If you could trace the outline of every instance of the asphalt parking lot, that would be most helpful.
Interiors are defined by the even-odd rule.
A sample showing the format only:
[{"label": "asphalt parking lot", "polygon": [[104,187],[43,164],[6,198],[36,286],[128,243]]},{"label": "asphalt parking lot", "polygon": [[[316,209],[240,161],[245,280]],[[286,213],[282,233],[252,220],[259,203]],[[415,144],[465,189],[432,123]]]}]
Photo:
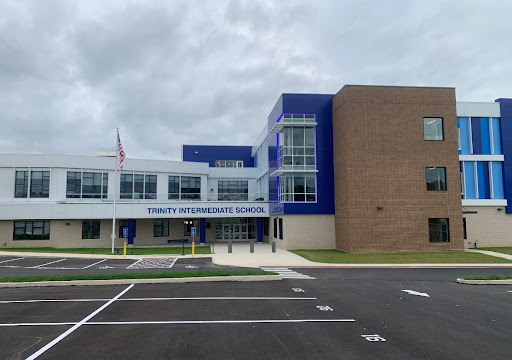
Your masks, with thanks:
[{"label": "asphalt parking lot", "polygon": [[136,260],[130,259],[103,259],[99,258],[93,259],[69,258],[64,257],[60,258],[56,258],[0,256],[0,276],[35,275],[91,274],[158,272],[176,272],[205,271],[235,269],[245,269],[240,267],[218,266],[213,264],[210,257],[195,258],[148,258]]},{"label": "asphalt parking lot", "polygon": [[512,269],[290,269],[311,277],[307,279],[293,278],[265,283],[228,283],[148,284],[103,286],[0,289],[0,358],[11,359],[88,359],[92,358],[125,359],[196,359],[494,359],[509,359],[512,348],[512,286],[471,286],[458,284],[453,280],[462,273],[510,273]]}]

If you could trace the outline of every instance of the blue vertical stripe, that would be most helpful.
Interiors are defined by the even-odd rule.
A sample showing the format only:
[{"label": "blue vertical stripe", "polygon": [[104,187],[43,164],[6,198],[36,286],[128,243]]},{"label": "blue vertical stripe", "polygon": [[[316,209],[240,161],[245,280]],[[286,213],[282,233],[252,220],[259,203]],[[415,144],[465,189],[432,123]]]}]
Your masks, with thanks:
[{"label": "blue vertical stripe", "polygon": [[457,119],[460,126],[460,131],[461,149],[460,154],[470,154],[470,150],[469,125],[469,119],[466,117],[461,117]]},{"label": "blue vertical stripe", "polygon": [[476,197],[475,184],[474,162],[464,162],[464,171],[465,193],[465,199],[475,199]]},{"label": "blue vertical stripe", "polygon": [[263,223],[262,218],[257,218],[257,241],[258,243],[262,243],[263,241]]},{"label": "blue vertical stripe", "polygon": [[480,121],[481,138],[482,148],[482,154],[487,154],[485,155],[491,154],[490,141],[489,120],[488,118],[481,118]]},{"label": "blue vertical stripe", "polygon": [[502,154],[501,147],[501,139],[500,132],[501,134],[500,127],[500,118],[492,118],[492,126],[493,140],[493,144],[494,154]]},{"label": "blue vertical stripe", "polygon": [[488,162],[477,162],[478,186],[478,199],[490,199],[490,192],[489,173],[489,169]]},{"label": "blue vertical stripe", "polygon": [[200,218],[200,243],[205,243],[206,241],[206,219],[204,218]]},{"label": "blue vertical stripe", "polygon": [[502,162],[491,162],[492,179],[493,189],[493,198],[496,199],[504,199],[503,175],[503,166]]},{"label": "blue vertical stripe", "polygon": [[480,118],[471,118],[471,128],[472,134],[473,150],[473,154],[482,154],[482,142],[481,133],[480,122]]}]

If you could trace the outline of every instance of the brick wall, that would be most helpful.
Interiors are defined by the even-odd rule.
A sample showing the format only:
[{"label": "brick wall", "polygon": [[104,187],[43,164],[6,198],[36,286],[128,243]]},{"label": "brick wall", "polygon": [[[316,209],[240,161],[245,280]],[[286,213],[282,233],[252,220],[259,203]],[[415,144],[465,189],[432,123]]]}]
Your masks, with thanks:
[{"label": "brick wall", "polygon": [[[335,180],[335,220],[336,248],[346,251],[410,251],[463,249],[463,243],[455,95],[454,88],[432,88],[345,86],[333,99],[333,141]],[[449,218],[451,243],[429,243],[428,218]],[[425,167],[446,167],[447,191],[426,191]],[[444,131],[444,141],[425,141],[423,137],[423,117],[443,117]]]}]

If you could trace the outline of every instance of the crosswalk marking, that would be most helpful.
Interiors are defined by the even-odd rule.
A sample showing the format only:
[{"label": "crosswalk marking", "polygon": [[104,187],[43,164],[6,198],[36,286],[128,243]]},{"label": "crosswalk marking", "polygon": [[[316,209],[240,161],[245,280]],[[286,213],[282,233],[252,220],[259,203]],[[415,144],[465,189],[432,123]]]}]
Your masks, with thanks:
[{"label": "crosswalk marking", "polygon": [[275,272],[280,274],[284,277],[282,278],[297,279],[315,279],[317,278],[307,275],[303,274],[287,268],[264,267],[260,267],[262,270]]},{"label": "crosswalk marking", "polygon": [[127,267],[127,269],[136,269],[159,268],[172,268],[177,259],[178,258],[149,258],[145,259],[141,259],[138,261]]}]

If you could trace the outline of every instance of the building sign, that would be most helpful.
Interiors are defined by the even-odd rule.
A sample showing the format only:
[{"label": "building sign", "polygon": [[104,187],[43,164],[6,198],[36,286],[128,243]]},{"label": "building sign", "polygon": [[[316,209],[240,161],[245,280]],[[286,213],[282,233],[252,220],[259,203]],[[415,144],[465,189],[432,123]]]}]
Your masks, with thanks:
[{"label": "building sign", "polygon": [[193,214],[217,214],[221,215],[230,214],[238,214],[242,215],[253,214],[263,214],[268,213],[263,206],[245,206],[241,207],[225,206],[220,207],[212,206],[205,207],[147,207],[147,214],[151,215],[156,214],[182,214],[186,215]]}]

